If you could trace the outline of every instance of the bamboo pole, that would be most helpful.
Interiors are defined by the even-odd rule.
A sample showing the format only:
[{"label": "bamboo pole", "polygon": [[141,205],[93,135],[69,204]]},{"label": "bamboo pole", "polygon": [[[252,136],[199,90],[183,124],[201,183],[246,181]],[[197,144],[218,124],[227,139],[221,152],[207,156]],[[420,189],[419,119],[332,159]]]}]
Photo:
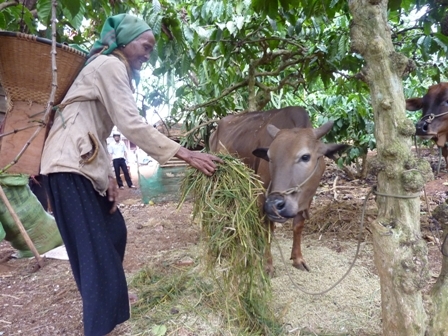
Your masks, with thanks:
[{"label": "bamboo pole", "polygon": [[36,126],[38,127],[26,143],[19,153],[8,165],[1,169],[0,170],[0,175],[4,173],[10,168],[17,163],[20,158],[31,143],[37,136],[42,129],[43,128],[43,124]]},{"label": "bamboo pole", "polygon": [[15,211],[14,210],[7,197],[1,185],[0,186],[0,197],[3,202],[13,218],[21,233],[24,238],[25,241],[29,248],[32,252],[36,259],[40,268],[44,267],[44,261],[35,247],[27,232]]},{"label": "bamboo pole", "polygon": [[29,125],[31,126],[27,126],[20,128],[15,129],[9,132],[0,134],[0,138],[4,137],[8,135],[15,134],[21,131],[29,129],[35,127],[39,126],[37,125]]}]

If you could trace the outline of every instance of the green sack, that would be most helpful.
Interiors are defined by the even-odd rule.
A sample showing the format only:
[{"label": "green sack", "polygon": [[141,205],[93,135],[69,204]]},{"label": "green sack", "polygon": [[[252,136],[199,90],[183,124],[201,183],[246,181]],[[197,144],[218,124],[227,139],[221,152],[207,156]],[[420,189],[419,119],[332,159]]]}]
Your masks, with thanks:
[{"label": "green sack", "polygon": [[[0,183],[12,207],[16,213],[39,253],[42,254],[54,248],[63,244],[62,239],[58,230],[54,217],[47,213],[31,190],[28,185],[29,176],[24,174],[2,174],[0,177]],[[16,223],[4,203],[0,201],[0,221],[6,234],[4,239],[10,242],[13,248],[18,249],[18,258],[28,257],[32,257],[33,253],[29,249]]]},{"label": "green sack", "polygon": [[182,178],[185,176],[186,166],[174,167],[161,167],[159,165],[154,174],[148,177],[138,171],[139,177],[139,183],[142,196],[142,200],[144,204],[148,204],[150,201],[157,203],[171,201],[176,202],[179,200],[180,196],[179,190]]}]

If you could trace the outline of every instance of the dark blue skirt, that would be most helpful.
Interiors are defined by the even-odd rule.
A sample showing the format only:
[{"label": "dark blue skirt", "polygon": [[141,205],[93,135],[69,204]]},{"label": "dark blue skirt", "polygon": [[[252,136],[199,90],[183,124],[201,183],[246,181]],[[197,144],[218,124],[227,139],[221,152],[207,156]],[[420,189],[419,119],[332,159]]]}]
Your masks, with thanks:
[{"label": "dark blue skirt", "polygon": [[113,214],[109,214],[112,204],[108,199],[94,190],[92,183],[86,178],[80,175],[72,173],[54,173],[48,175],[45,182],[54,216],[66,248],[75,280],[82,297],[84,330],[86,336],[104,336],[113,330],[115,326],[129,319],[130,315],[127,284],[122,264],[125,252],[127,233],[124,218],[118,209]]}]

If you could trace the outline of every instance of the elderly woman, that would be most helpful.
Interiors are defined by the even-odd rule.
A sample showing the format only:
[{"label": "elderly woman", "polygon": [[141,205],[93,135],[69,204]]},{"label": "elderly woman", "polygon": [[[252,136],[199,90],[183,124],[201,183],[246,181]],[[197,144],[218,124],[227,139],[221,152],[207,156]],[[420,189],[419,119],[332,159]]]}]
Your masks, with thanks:
[{"label": "elderly woman", "polygon": [[102,30],[100,40],[95,43],[89,55],[87,63],[69,90],[61,105],[45,144],[42,156],[41,173],[47,175],[46,184],[53,212],[68,253],[73,274],[82,298],[83,308],[84,334],[91,336],[105,335],[129,318],[129,298],[124,270],[122,264],[125,252],[127,232],[124,219],[116,207],[117,189],[107,150],[106,140],[114,125],[129,139],[162,164],[174,156],[184,160],[193,167],[210,176],[214,173],[216,166],[214,161],[223,162],[218,158],[209,154],[189,151],[160,133],[156,129],[142,121],[133,97],[132,83],[143,63],[147,62],[155,44],[155,38],[149,26],[142,20],[126,13],[108,18]]}]

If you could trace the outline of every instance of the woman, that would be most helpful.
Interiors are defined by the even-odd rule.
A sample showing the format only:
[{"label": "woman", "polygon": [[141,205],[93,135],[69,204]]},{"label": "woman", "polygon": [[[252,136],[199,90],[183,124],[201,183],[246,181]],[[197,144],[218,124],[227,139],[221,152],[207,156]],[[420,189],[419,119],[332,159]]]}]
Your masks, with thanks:
[{"label": "woman", "polygon": [[162,164],[174,156],[184,160],[193,167],[210,176],[217,169],[214,161],[223,162],[218,158],[209,154],[189,151],[160,133],[156,129],[142,121],[133,97],[132,80],[141,68],[143,63],[147,62],[155,44],[155,38],[149,26],[142,20],[126,13],[108,18],[102,30],[101,37],[94,45],[89,55],[87,63],[69,90],[61,105],[44,146],[41,165],[41,173],[47,175],[46,183],[53,212],[68,253],[73,274],[82,298],[83,308],[84,334],[90,336],[102,336],[113,330],[115,326],[129,319],[129,299],[124,271],[122,264],[125,251],[127,231],[123,217],[116,207],[117,189],[107,150],[106,140],[114,125],[130,140]]}]

